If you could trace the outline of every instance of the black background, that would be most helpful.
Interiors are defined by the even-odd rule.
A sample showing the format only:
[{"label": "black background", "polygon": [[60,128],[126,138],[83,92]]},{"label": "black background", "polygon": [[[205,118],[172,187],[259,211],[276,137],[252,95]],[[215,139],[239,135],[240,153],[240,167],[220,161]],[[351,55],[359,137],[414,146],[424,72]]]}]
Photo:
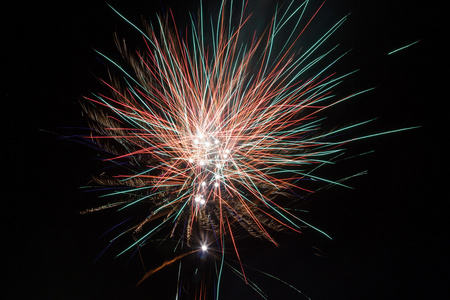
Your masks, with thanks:
[{"label": "black background", "polygon": [[[292,284],[313,299],[447,299],[449,278],[447,253],[448,235],[446,205],[448,198],[448,173],[445,165],[448,157],[448,118],[446,85],[448,81],[444,33],[447,23],[444,17],[444,9],[428,3],[409,1],[328,1],[317,18],[313,35],[350,11],[350,18],[332,39],[332,44],[341,43],[342,49],[354,49],[337,67],[338,72],[360,69],[337,93],[364,89],[375,86],[375,90],[330,113],[330,122],[339,125],[348,121],[378,117],[377,122],[360,132],[366,133],[419,125],[419,129],[349,144],[349,153],[376,151],[329,170],[331,179],[368,169],[369,174],[350,181],[355,190],[333,188],[319,193],[304,207],[311,212],[304,218],[332,236],[332,242],[311,230],[299,235],[288,234],[280,237],[280,247],[249,241],[242,241],[242,257],[244,262],[274,275]],[[4,10],[2,47],[4,87],[1,93],[3,128],[2,150],[3,170],[2,188],[4,269],[7,299],[174,299],[176,290],[175,269],[169,268],[156,274],[139,287],[133,288],[143,273],[137,260],[113,259],[119,248],[110,251],[93,263],[108,242],[100,235],[126,217],[119,214],[103,213],[81,216],[77,213],[91,204],[94,196],[81,193],[79,189],[96,173],[95,152],[87,147],[61,138],[59,134],[70,135],[74,128],[85,126],[78,101],[99,86],[96,76],[104,75],[105,69],[93,48],[112,56],[116,55],[112,35],[116,31],[138,42],[140,37],[102,1],[19,2]],[[140,15],[153,18],[162,9],[159,1],[115,1],[108,2],[139,25]],[[258,295],[232,274],[225,274],[221,299],[258,299]],[[288,287],[257,273],[249,277],[260,283],[271,299],[303,299]],[[196,11],[198,1],[162,1],[164,8],[172,7],[179,26],[186,23],[188,10]],[[273,1],[250,1],[249,9],[262,16],[256,26],[273,13]],[[417,40],[422,42],[388,57],[387,52]]]}]

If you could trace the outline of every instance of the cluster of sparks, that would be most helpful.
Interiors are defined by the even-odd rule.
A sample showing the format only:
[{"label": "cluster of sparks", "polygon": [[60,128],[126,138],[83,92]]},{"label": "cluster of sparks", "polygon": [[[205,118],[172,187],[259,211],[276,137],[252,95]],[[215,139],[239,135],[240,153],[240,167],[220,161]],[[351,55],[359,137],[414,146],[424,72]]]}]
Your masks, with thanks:
[{"label": "cluster of sparks", "polygon": [[[170,228],[167,238],[178,241],[177,245],[190,251],[178,256],[177,261],[189,253],[210,252],[213,247],[219,261],[216,276],[219,281],[226,245],[231,245],[236,258],[240,261],[235,235],[244,231],[249,235],[275,243],[271,233],[287,229],[299,232],[302,226],[311,226],[285,207],[287,195],[299,189],[310,192],[301,182],[312,179],[326,184],[345,185],[340,181],[333,181],[315,176],[314,171],[343,152],[341,145],[356,139],[337,140],[336,136],[368,122],[363,122],[325,132],[321,128],[320,113],[331,106],[356,96],[362,91],[343,98],[336,98],[331,91],[353,72],[338,76],[329,69],[343,55],[335,55],[336,47],[323,51],[321,46],[341,25],[347,17],[338,21],[309,47],[297,53],[294,47],[317,14],[318,10],[305,17],[309,0],[297,7],[292,2],[286,9],[277,11],[266,31],[249,39],[242,35],[242,29],[250,23],[244,12],[248,2],[243,1],[237,23],[233,27],[232,20],[236,18],[223,0],[218,18],[205,21],[201,7],[198,18],[192,18],[192,28],[180,32],[170,14],[158,19],[157,26],[147,25],[143,31],[116,12],[142,34],[145,51],[130,52],[124,42],[117,40],[118,47],[130,69],[125,68],[99,52],[122,75],[103,82],[110,92],[109,95],[93,94],[84,106],[93,133],[85,137],[110,155],[105,159],[117,166],[118,173],[110,173],[93,178],[97,185],[110,187],[113,191],[104,195],[117,201],[84,212],[120,206],[121,211],[130,207],[141,207],[145,216],[132,227],[119,234],[132,233],[136,240],[119,254],[142,246],[164,228]],[[280,45],[276,36],[288,26],[291,33]],[[307,77],[320,64],[322,68]],[[240,273],[246,278],[243,266]]]}]

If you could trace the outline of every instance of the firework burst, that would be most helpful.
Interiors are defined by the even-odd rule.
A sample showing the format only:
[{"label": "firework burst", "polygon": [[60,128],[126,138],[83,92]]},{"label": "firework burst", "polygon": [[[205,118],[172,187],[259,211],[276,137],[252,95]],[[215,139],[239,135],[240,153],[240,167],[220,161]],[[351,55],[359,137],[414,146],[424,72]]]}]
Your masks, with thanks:
[{"label": "firework burst", "polygon": [[[355,93],[343,98],[336,98],[331,92],[351,73],[338,75],[330,69],[345,53],[337,54],[336,47],[322,51],[323,44],[347,19],[343,17],[308,47],[299,52],[294,49],[320,9],[308,11],[308,0],[296,8],[292,3],[282,10],[278,10],[265,32],[248,37],[242,34],[243,28],[251,26],[245,12],[247,4],[244,0],[236,16],[223,0],[217,19],[206,20],[200,7],[198,18],[192,18],[191,28],[179,32],[171,13],[159,18],[156,24],[146,24],[142,30],[117,13],[142,34],[145,50],[131,52],[124,41],[116,38],[117,46],[130,70],[99,53],[120,75],[102,81],[110,93],[91,95],[83,105],[93,131],[85,138],[109,155],[104,159],[116,167],[93,179],[97,186],[108,186],[112,191],[102,196],[115,200],[83,212],[88,212],[114,207],[124,210],[138,206],[144,215],[135,225],[119,234],[131,233],[136,240],[119,254],[142,246],[165,227],[170,232],[162,238],[171,238],[188,250],[146,274],[141,281],[161,268],[195,252],[215,253],[219,266],[216,278],[220,279],[226,245],[232,245],[234,256],[240,261],[236,238],[237,232],[276,243],[271,233],[287,229],[299,232],[302,226],[311,226],[293,213],[287,205],[298,191],[313,192],[301,183],[310,179],[328,184],[346,186],[340,181],[332,181],[315,175],[314,171],[342,153],[342,145],[350,141],[367,137],[342,139],[342,134],[364,122],[327,131],[321,128],[320,112],[365,91]],[[278,35],[289,26],[290,36],[280,43]],[[241,265],[240,273],[246,281],[245,272]]]}]

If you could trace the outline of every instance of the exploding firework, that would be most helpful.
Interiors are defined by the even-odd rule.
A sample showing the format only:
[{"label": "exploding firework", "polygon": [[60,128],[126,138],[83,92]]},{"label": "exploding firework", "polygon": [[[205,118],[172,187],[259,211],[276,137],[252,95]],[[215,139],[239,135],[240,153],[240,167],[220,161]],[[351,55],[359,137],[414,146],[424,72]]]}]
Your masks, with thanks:
[{"label": "exploding firework", "polygon": [[[290,208],[300,192],[314,192],[305,182],[310,179],[328,185],[344,185],[343,180],[333,181],[316,175],[314,171],[343,153],[342,145],[355,140],[370,137],[344,138],[347,131],[368,121],[328,130],[322,128],[320,115],[328,108],[365,92],[361,91],[342,98],[334,96],[332,92],[352,72],[339,75],[331,70],[334,63],[345,55],[334,47],[323,50],[323,45],[347,18],[339,20],[307,47],[303,45],[302,52],[295,49],[320,9],[308,10],[309,0],[294,8],[294,2],[276,12],[266,31],[249,37],[243,30],[251,26],[251,17],[245,14],[247,3],[243,1],[237,15],[223,0],[217,18],[204,19],[200,1],[199,15],[192,18],[190,29],[179,31],[171,13],[157,19],[156,24],[145,24],[141,30],[116,11],[126,21],[142,34],[145,51],[130,51],[124,41],[116,37],[116,44],[128,67],[122,66],[99,52],[100,56],[112,66],[109,80],[101,80],[110,92],[89,96],[83,106],[92,131],[85,139],[104,151],[105,158],[113,167],[93,179],[97,187],[106,187],[111,191],[102,195],[110,202],[87,210],[82,213],[116,207],[122,210],[139,208],[141,219],[112,240],[130,233],[135,240],[118,255],[138,249],[156,237],[173,240],[180,253],[157,268],[146,273],[141,282],[158,270],[191,254],[212,255],[215,259],[216,297],[227,247],[240,264],[239,274],[246,280],[235,237],[247,235],[276,244],[273,233],[284,230],[300,231],[303,226],[309,226],[328,236],[299,217]],[[209,283],[203,282],[194,294],[200,298],[205,297],[205,287]],[[290,32],[287,39],[279,42],[280,31]]]}]

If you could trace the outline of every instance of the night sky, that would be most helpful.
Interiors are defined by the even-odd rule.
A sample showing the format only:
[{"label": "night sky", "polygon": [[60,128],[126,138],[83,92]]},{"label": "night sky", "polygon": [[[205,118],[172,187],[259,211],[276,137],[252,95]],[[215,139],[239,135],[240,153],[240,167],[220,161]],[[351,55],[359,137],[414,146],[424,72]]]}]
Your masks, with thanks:
[{"label": "night sky", "polygon": [[[281,247],[248,239],[240,241],[243,262],[285,280],[313,299],[448,299],[450,282],[448,257],[449,230],[446,226],[449,178],[445,165],[448,159],[448,118],[446,85],[449,81],[444,56],[448,55],[443,37],[448,27],[443,7],[412,1],[336,1],[327,1],[305,39],[312,38],[350,11],[350,18],[331,39],[329,45],[340,43],[342,51],[353,49],[334,69],[341,73],[356,69],[360,71],[334,92],[339,94],[373,87],[377,89],[330,112],[329,123],[337,125],[377,118],[373,125],[355,131],[361,134],[421,125],[418,129],[348,144],[348,155],[376,151],[327,169],[331,178],[343,177],[365,170],[369,174],[348,181],[353,190],[335,187],[313,195],[303,208],[310,212],[303,217],[333,237],[331,241],[311,229],[301,234],[286,233],[277,236]],[[94,262],[109,242],[101,235],[128,215],[112,211],[80,216],[79,211],[95,205],[95,196],[80,190],[98,171],[97,153],[85,145],[64,139],[86,125],[79,103],[83,96],[99,90],[100,82],[96,79],[107,73],[94,48],[119,59],[113,40],[114,32],[139,45],[140,36],[112,11],[104,1],[20,1],[3,11],[6,18],[2,40],[4,86],[1,90],[3,129],[2,157],[3,249],[5,299],[175,299],[177,268],[170,267],[157,273],[138,287],[133,287],[144,273],[138,259],[114,258],[124,244],[118,244]],[[180,28],[187,23],[189,11],[196,11],[199,1],[130,1],[110,0],[110,4],[139,25],[141,16],[155,20],[156,13],[171,6]],[[249,271],[249,278],[260,284],[270,299],[305,299],[287,286],[256,272]],[[222,299],[262,299],[228,270],[222,284]],[[255,10],[255,27],[261,26],[272,15],[275,1],[250,1],[249,10]],[[157,266],[166,249],[145,248],[149,265]],[[418,40],[418,44],[389,56],[388,52]]]}]

